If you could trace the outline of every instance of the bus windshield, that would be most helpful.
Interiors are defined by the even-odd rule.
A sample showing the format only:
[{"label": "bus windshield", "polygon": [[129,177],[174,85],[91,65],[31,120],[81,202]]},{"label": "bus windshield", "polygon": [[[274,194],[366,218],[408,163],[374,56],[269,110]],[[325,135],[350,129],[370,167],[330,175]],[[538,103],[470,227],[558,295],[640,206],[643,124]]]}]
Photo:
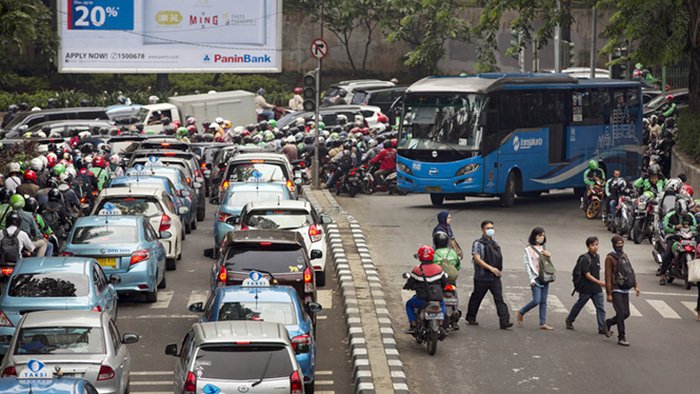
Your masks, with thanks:
[{"label": "bus windshield", "polygon": [[398,149],[463,150],[478,150],[481,138],[481,133],[479,129],[479,118],[486,100],[486,96],[482,94],[470,93],[437,93],[433,94],[407,95],[404,102],[404,119]]}]

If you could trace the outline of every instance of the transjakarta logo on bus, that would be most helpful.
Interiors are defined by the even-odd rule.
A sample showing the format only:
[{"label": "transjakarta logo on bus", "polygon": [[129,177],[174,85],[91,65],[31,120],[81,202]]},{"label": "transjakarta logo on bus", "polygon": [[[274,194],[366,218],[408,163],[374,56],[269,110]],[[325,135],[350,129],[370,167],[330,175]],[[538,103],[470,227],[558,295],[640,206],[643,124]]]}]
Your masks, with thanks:
[{"label": "transjakarta logo on bus", "polygon": [[212,55],[208,54],[203,54],[202,61],[206,63],[270,63],[272,62],[270,55],[266,55],[254,56],[249,54],[228,56],[217,54]]},{"label": "transjakarta logo on bus", "polygon": [[543,146],[543,138],[538,137],[522,138],[516,135],[513,139],[513,150],[516,152],[522,149],[529,149],[532,147]]}]

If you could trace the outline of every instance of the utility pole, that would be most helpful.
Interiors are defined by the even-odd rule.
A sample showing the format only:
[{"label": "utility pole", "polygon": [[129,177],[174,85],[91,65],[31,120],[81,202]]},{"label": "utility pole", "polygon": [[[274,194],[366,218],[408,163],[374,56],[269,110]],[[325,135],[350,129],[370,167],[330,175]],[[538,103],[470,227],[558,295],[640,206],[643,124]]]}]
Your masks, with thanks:
[{"label": "utility pole", "polygon": [[[316,72],[316,103],[314,115],[314,131],[315,135],[314,154],[312,165],[312,182],[315,189],[320,189],[319,175],[320,171],[319,166],[320,166],[319,153],[319,143],[320,131],[319,127],[320,117],[319,111],[320,101],[320,84],[322,65],[322,59],[319,57]],[[320,36],[323,40],[324,24],[324,1],[321,0],[320,7],[320,27],[321,29]]]},{"label": "utility pole", "polygon": [[590,79],[595,78],[595,69],[596,63],[595,65],[596,56],[597,48],[596,50],[597,28],[597,8],[594,6],[592,9],[592,27],[591,42],[590,65]]},{"label": "utility pole", "polygon": [[[559,74],[562,70],[561,60],[561,26],[558,21],[555,28],[554,37],[554,64],[555,72]],[[557,0],[557,13],[559,17],[561,10],[561,0]]]}]

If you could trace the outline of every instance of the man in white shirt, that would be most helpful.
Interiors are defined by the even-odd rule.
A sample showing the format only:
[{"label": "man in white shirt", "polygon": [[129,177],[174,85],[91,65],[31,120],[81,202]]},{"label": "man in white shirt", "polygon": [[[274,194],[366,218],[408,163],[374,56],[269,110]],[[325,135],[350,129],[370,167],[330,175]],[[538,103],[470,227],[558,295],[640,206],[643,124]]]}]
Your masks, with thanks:
[{"label": "man in white shirt", "polygon": [[[13,237],[16,236],[18,240],[19,248],[18,255],[21,259],[25,250],[31,253],[35,251],[35,246],[27,233],[19,229],[22,219],[18,213],[13,211],[8,215],[7,220],[8,227],[4,230],[0,231],[0,243],[6,234]],[[1,248],[0,250],[0,254],[3,254]]]},{"label": "man in white shirt", "polygon": [[301,98],[302,89],[301,87],[297,87],[293,90],[294,94],[293,98],[289,100],[289,108],[293,111],[302,111],[303,109],[303,103],[304,101],[302,97]]},{"label": "man in white shirt", "polygon": [[257,92],[257,96],[255,97],[256,113],[263,116],[265,120],[269,120],[274,118],[274,114],[273,109],[274,111],[275,106],[267,103],[264,97],[265,89],[261,88]]}]

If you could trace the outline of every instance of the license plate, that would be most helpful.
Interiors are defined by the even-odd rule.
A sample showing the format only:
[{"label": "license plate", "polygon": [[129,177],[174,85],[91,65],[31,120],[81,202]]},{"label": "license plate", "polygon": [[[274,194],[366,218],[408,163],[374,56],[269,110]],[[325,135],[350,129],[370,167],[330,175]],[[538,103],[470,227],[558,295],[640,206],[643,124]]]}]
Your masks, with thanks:
[{"label": "license plate", "polygon": [[115,258],[98,258],[96,259],[101,267],[105,267],[116,268],[117,259]]},{"label": "license plate", "polygon": [[444,301],[445,305],[451,306],[458,305],[458,300],[453,298],[444,298]]},{"label": "license plate", "polygon": [[442,320],[443,318],[443,317],[442,313],[426,313],[425,315],[425,319],[428,320]]},{"label": "license plate", "polygon": [[441,187],[437,186],[428,186],[430,187],[425,187],[425,191],[428,192],[442,192]]},{"label": "license plate", "polygon": [[301,178],[302,176],[302,172],[300,171],[295,171],[295,177],[297,178]]}]

